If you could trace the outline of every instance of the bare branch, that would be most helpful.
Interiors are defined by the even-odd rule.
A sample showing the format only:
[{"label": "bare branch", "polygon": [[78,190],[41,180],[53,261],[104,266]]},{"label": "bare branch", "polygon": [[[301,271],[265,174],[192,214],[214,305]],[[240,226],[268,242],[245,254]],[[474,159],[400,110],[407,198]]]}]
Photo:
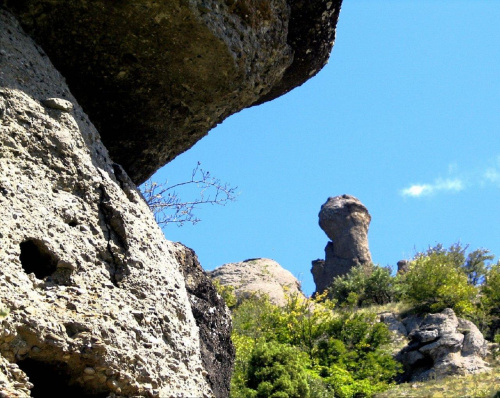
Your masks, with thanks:
[{"label": "bare branch", "polygon": [[[149,180],[143,184],[140,188],[141,193],[155,216],[157,223],[162,226],[174,223],[181,227],[186,221],[195,224],[201,220],[194,213],[198,205],[207,204],[215,204],[224,206],[230,201],[234,201],[238,195],[236,191],[238,187],[232,187],[227,183],[222,183],[219,179],[212,177],[208,171],[204,171],[200,167],[202,163],[198,162],[191,175],[191,179],[186,181],[174,184],[169,186],[167,180],[163,183],[159,183]],[[199,190],[199,198],[184,201],[177,192],[189,186],[196,186]]]}]

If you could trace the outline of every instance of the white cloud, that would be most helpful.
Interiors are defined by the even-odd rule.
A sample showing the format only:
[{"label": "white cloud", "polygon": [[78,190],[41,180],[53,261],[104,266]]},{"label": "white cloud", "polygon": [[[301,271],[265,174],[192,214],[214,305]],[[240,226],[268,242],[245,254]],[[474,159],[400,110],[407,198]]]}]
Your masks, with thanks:
[{"label": "white cloud", "polygon": [[474,170],[470,170],[466,173],[459,173],[459,166],[455,163],[448,164],[448,173],[450,177],[444,179],[442,178],[436,179],[433,183],[417,184],[410,185],[409,187],[400,190],[400,194],[405,197],[411,197],[416,198],[426,196],[430,196],[437,193],[454,192],[459,192],[467,188],[484,187],[493,185],[500,187],[500,155],[490,161],[488,167],[484,167]]},{"label": "white cloud", "polygon": [[484,178],[490,182],[495,183],[496,183],[500,182],[500,172],[498,169],[492,168],[490,168],[486,170],[484,174]]},{"label": "white cloud", "polygon": [[416,197],[427,196],[434,194],[440,191],[448,191],[457,192],[463,190],[465,186],[464,182],[458,178],[453,179],[440,179],[436,180],[433,184],[414,184],[409,187],[402,190],[401,193],[404,196]]}]

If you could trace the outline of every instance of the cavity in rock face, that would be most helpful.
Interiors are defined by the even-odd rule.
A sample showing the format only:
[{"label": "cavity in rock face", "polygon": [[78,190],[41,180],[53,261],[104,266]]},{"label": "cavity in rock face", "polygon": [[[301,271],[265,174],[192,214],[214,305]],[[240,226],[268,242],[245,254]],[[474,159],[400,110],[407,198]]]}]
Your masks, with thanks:
[{"label": "cavity in rock face", "polygon": [[0,0],[15,13],[26,30],[43,48],[67,80],[71,90],[97,127],[114,161],[122,165],[135,183],[142,183],[160,167],[191,147],[211,129],[230,115],[246,107],[267,101],[287,92],[316,74],[325,65],[332,47],[341,0],[222,0],[158,1],[150,0],[113,2],[108,0],[81,1],[25,0]]},{"label": "cavity in rock face", "polygon": [[229,398],[231,376],[235,355],[235,350],[231,340],[232,323],[230,311],[217,291],[210,277],[205,273],[198,260],[196,253],[191,249],[179,243],[174,243],[175,250],[174,254],[180,265],[186,282],[186,286],[194,317],[199,330],[202,361],[211,387],[216,398]]},{"label": "cavity in rock face", "polygon": [[150,211],[126,173],[111,161],[96,131],[43,51],[28,38],[11,15],[0,9],[0,221],[0,304],[11,312],[0,321],[0,390],[8,397],[28,397],[32,389],[34,396],[58,396],[97,397],[110,395],[160,397],[213,397],[201,360],[199,335],[179,265],[171,253],[173,245],[165,240]]},{"label": "cavity in rock face", "polygon": [[331,240],[325,248],[325,260],[313,260],[312,274],[316,285],[316,292],[321,293],[330,285],[335,277],[348,273],[353,266],[371,263],[371,255],[369,251],[367,235],[371,217],[365,206],[356,198],[350,195],[342,195],[328,198],[327,202],[322,205],[319,215],[319,225]]}]

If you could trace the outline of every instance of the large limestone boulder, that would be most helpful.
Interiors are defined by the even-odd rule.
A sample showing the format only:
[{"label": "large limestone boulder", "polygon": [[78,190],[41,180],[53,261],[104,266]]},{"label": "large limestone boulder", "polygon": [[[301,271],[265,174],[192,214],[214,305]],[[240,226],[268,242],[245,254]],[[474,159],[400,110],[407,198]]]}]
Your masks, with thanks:
[{"label": "large limestone boulder", "polygon": [[219,281],[221,285],[235,287],[236,298],[243,298],[248,297],[254,294],[261,295],[267,295],[274,304],[282,306],[287,303],[287,296],[299,295],[301,297],[305,297],[301,291],[299,282],[291,273],[274,260],[263,258],[251,259],[236,263],[229,263],[221,266],[210,272],[211,277]]},{"label": "large limestone boulder", "polygon": [[356,197],[349,195],[342,195],[330,198],[322,206],[319,215],[319,224],[330,240],[325,249],[325,260],[319,260],[313,261],[312,273],[316,286],[316,292],[321,293],[330,285],[335,277],[343,275],[349,272],[351,268],[357,265],[369,264],[372,260],[368,245],[368,230],[371,217],[366,207]]},{"label": "large limestone boulder", "polygon": [[235,356],[235,350],[231,340],[232,323],[231,314],[223,299],[217,292],[210,278],[202,268],[194,251],[180,243],[174,243],[174,254],[180,265],[185,278],[186,286],[194,317],[200,333],[200,345],[203,364],[206,371],[208,380],[216,398],[225,398],[229,397],[231,375]]},{"label": "large limestone boulder", "polygon": [[419,381],[431,379],[437,379],[447,376],[473,374],[490,370],[484,359],[487,353],[487,345],[482,334],[472,322],[457,317],[452,309],[446,309],[440,313],[427,315],[425,318],[411,317],[411,322],[406,322],[408,335],[410,343],[400,351],[396,358],[404,365],[405,373],[402,378],[403,381]]},{"label": "large limestone boulder", "polygon": [[199,330],[194,319],[179,264],[173,254],[175,247],[165,240],[150,211],[132,182],[120,166],[112,162],[94,127],[71,94],[62,77],[53,67],[44,52],[29,39],[10,15],[0,9],[0,305],[11,312],[0,322],[0,388],[6,396],[30,396],[30,386],[34,397],[104,395],[163,397],[213,397],[200,352]]},{"label": "large limestone boulder", "polygon": [[127,0],[123,1],[95,0],[91,1],[77,0],[60,1],[46,0],[0,0],[17,16],[25,29],[41,45],[57,68],[66,78],[72,91],[98,129],[112,159],[123,166],[135,183],[142,183],[157,169],[192,146],[212,128],[230,115],[253,104],[267,101],[289,91],[316,74],[327,61],[333,44],[341,0]]}]

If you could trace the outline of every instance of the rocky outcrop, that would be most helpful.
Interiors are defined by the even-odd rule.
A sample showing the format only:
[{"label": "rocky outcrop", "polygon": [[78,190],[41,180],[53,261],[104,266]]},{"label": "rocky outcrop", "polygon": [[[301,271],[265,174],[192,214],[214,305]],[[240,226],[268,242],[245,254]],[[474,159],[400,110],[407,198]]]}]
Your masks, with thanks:
[{"label": "rocky outcrop", "polygon": [[490,369],[484,359],[487,353],[487,344],[478,328],[471,321],[457,318],[452,309],[446,309],[439,314],[428,314],[425,318],[411,317],[410,321],[406,322],[408,335],[410,343],[398,353],[396,359],[404,364],[405,373],[402,378],[403,381],[418,381],[441,378],[446,376],[471,374],[483,372]]},{"label": "rocky outcrop", "polygon": [[300,85],[315,75],[326,65],[335,40],[336,26],[343,0],[288,0],[291,12],[288,30],[287,43],[291,46],[294,55],[292,64],[288,67],[280,81],[275,84],[270,91],[258,100],[256,104],[260,104],[280,96]]},{"label": "rocky outcrop", "polygon": [[397,272],[398,274],[402,274],[406,273],[409,269],[411,262],[408,260],[401,260],[397,262]]},{"label": "rocky outcrop", "polygon": [[[111,160],[94,127],[71,94],[60,74],[54,69],[44,52],[29,39],[10,15],[0,9],[0,220],[0,303],[11,312],[0,324],[0,388],[9,396],[27,396],[31,386],[33,396],[92,396],[207,397],[213,396],[201,358],[199,332],[192,312],[181,271],[173,253],[176,249],[165,240],[150,211],[124,170]],[[95,40],[107,41],[106,37],[96,35]],[[75,2],[63,2],[70,8]],[[40,5],[40,16],[45,13]]]},{"label": "rocky outcrop", "polygon": [[333,44],[341,0],[214,0],[164,1],[147,0],[111,2],[107,0],[82,1],[24,0],[0,0],[16,14],[23,26],[42,47],[67,80],[72,91],[100,132],[113,160],[122,165],[135,183],[142,183],[158,168],[189,148],[226,117],[252,104],[264,102],[283,94],[315,75],[326,63]]},{"label": "rocky outcrop", "polygon": [[319,215],[319,224],[331,241],[327,243],[325,250],[325,260],[315,260],[311,271],[316,285],[316,292],[321,293],[330,285],[335,277],[348,273],[351,268],[357,265],[370,264],[372,260],[368,245],[367,235],[371,217],[365,206],[356,198],[350,195],[342,195],[328,198],[327,202],[322,205]]},{"label": "rocky outcrop", "polygon": [[297,295],[304,297],[300,289],[300,283],[293,275],[274,260],[263,258],[245,260],[242,262],[225,264],[217,268],[209,273],[212,278],[218,280],[223,286],[231,286],[235,288],[235,293],[237,298],[243,298],[251,296],[254,294],[261,294],[269,296],[272,303],[282,306],[287,303],[287,296]]},{"label": "rocky outcrop", "polygon": [[217,292],[210,278],[203,270],[194,251],[179,243],[174,243],[174,254],[180,264],[184,276],[189,299],[195,320],[199,330],[202,361],[212,390],[217,398],[229,398],[230,383],[235,354],[235,350],[231,340],[232,323],[230,312],[221,296]]}]

